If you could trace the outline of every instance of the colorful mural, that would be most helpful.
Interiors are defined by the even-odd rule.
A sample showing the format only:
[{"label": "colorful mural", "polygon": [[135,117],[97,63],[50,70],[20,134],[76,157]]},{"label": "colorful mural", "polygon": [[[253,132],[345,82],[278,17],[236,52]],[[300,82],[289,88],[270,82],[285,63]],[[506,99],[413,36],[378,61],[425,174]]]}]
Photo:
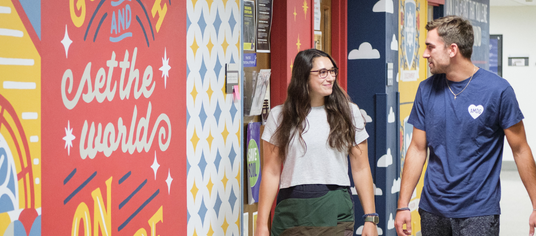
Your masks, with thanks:
[{"label": "colorful mural", "polygon": [[42,6],[42,39],[41,43],[42,67],[42,152],[43,186],[42,229],[43,235],[163,235],[186,231],[186,182],[184,178],[186,174],[186,140],[181,131],[186,124],[185,103],[185,41],[185,5],[179,1],[103,1],[43,1]]},{"label": "colorful mural", "polygon": [[37,33],[38,29],[34,28],[27,17],[24,9],[19,2],[14,2],[7,0],[0,0],[0,46],[0,88],[0,235],[41,235],[41,186],[42,182],[41,171],[42,160],[40,151],[42,138],[41,133],[41,122],[42,118],[41,105],[41,57],[38,49],[39,41]]},{"label": "colorful mural", "polygon": [[[400,168],[403,168],[406,152],[410,144],[413,132],[413,126],[407,122],[412,108],[414,99],[420,82],[427,78],[427,62],[422,56],[425,48],[426,32],[425,27],[427,20],[428,1],[424,0],[402,0],[398,2],[400,6],[399,17],[399,52],[399,63],[400,73],[397,77],[399,81],[400,101]],[[412,218],[412,232],[416,235],[420,235],[420,217],[418,213],[418,209],[423,183],[425,167],[423,173],[411,198],[409,206],[411,210]]]},{"label": "colorful mural", "polygon": [[234,98],[232,94],[227,94],[225,90],[225,66],[229,63],[241,64],[241,40],[242,16],[240,8],[240,0],[225,0],[221,1],[203,0],[187,0],[187,40],[186,44],[187,66],[187,77],[186,81],[187,99],[186,103],[187,117],[186,133],[187,143],[187,175],[186,180],[187,206],[187,235],[232,235],[236,236],[240,235],[241,222],[242,194],[241,176],[242,164],[241,124],[242,110],[241,101]]}]

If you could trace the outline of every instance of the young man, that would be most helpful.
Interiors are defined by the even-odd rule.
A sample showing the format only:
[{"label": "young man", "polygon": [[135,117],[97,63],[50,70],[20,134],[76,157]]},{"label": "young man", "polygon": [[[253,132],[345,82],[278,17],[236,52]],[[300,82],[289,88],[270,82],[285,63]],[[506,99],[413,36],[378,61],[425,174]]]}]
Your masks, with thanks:
[{"label": "young man", "polygon": [[[536,167],[531,150],[527,143],[521,113],[513,89],[506,80],[493,73],[477,67],[470,61],[474,39],[473,29],[469,21],[456,16],[448,16],[429,22],[426,27],[428,33],[425,50],[423,55],[428,61],[432,76],[420,84],[409,120],[414,127],[412,141],[408,149],[403,170],[401,188],[395,224],[398,235],[411,235],[411,217],[408,205],[412,194],[419,179],[429,151],[429,162],[424,181],[424,185],[419,207],[422,235],[461,235],[465,236],[482,235],[499,235],[500,193],[500,173],[504,140],[505,135],[512,150],[522,180],[532,201],[533,207],[536,211]],[[534,210],[529,219],[530,228],[529,233],[533,235],[536,224],[536,213]]]}]

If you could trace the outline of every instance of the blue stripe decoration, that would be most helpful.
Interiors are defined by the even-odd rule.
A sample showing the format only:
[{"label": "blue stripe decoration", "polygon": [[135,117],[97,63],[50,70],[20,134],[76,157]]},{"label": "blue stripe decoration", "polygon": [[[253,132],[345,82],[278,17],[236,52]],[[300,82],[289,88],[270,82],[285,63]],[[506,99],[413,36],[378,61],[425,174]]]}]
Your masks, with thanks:
[{"label": "blue stripe decoration", "polygon": [[114,42],[118,42],[128,37],[132,37],[132,33],[131,32],[127,32],[117,37],[110,37],[110,41],[116,43]]},{"label": "blue stripe decoration", "polygon": [[119,204],[119,209],[120,209],[127,203],[131,200],[131,198],[139,192],[147,182],[147,179],[145,179],[129,196]]},{"label": "blue stripe decoration", "polygon": [[120,0],[116,1],[111,1],[111,5],[114,7],[118,6],[119,5],[125,1],[126,0]]},{"label": "blue stripe decoration", "polygon": [[148,47],[150,46],[149,43],[145,29],[142,23],[141,22],[140,18],[137,16],[136,15],[136,20],[137,20],[140,26],[141,27],[145,37],[146,42]]},{"label": "blue stripe decoration", "polygon": [[138,0],[137,1],[140,5],[144,12],[147,19],[148,20],[152,35],[153,40],[155,40],[154,37],[154,32],[152,26],[152,24],[146,10],[144,6],[141,2],[142,1]]},{"label": "blue stripe decoration", "polygon": [[96,176],[97,172],[96,170],[91,176],[87,179],[77,188],[64,200],[64,205],[66,204],[79,192]]},{"label": "blue stripe decoration", "polygon": [[90,20],[90,21],[86,30],[86,32],[84,36],[84,41],[85,41],[89,30],[96,15],[99,10],[104,2],[105,2],[105,0],[101,0],[98,5]]},{"label": "blue stripe decoration", "polygon": [[129,171],[129,172],[124,175],[124,176],[119,179],[118,183],[121,184],[131,175],[131,171]]},{"label": "blue stripe decoration", "polygon": [[95,41],[101,26],[106,17],[107,17],[108,13],[105,13],[101,19],[95,32],[94,38],[93,41],[94,43]]},{"label": "blue stripe decoration", "polygon": [[67,184],[77,171],[76,167],[64,180],[64,185]]},{"label": "blue stripe decoration", "polygon": [[129,216],[127,220],[119,226],[118,231],[121,231],[140,211],[156,197],[159,193],[159,188],[155,193],[144,202],[131,216]]}]

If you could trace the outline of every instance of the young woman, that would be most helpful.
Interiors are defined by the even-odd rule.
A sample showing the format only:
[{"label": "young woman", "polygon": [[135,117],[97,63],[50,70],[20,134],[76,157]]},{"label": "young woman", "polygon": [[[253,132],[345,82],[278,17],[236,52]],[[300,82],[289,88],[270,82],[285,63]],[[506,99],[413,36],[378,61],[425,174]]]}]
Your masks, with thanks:
[{"label": "young woman", "polygon": [[314,49],[308,49],[298,53],[294,61],[291,81],[288,88],[285,104],[272,108],[262,136],[264,147],[264,156],[257,223],[256,236],[270,236],[268,225],[272,203],[277,195],[277,203],[271,229],[271,236],[286,235],[353,235],[354,227],[354,213],[348,171],[348,155],[355,185],[365,213],[365,223],[362,236],[378,235],[376,227],[378,216],[375,211],[372,177],[368,160],[367,141],[368,135],[364,127],[365,122],[356,104],[351,103],[349,97],[339,86],[336,80],[338,72],[335,61],[327,53]]}]

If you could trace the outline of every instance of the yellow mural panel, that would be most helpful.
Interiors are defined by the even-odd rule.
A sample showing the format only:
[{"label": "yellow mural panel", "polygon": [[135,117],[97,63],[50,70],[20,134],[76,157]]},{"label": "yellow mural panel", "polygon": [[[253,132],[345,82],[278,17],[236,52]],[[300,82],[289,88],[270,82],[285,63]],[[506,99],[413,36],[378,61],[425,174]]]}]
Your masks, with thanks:
[{"label": "yellow mural panel", "polygon": [[24,24],[22,18],[11,1],[0,0],[0,51],[0,165],[7,164],[7,171],[0,171],[0,180],[6,183],[0,190],[0,196],[3,200],[0,204],[3,210],[0,214],[0,232],[2,232],[21,215],[35,217],[40,214],[41,202],[41,157],[40,148],[41,126],[41,57]]},{"label": "yellow mural panel", "polygon": [[[399,73],[398,77],[400,96],[400,125],[401,143],[400,148],[401,158],[400,162],[403,168],[405,159],[405,155],[411,141],[413,130],[413,126],[407,122],[412,108],[414,99],[420,82],[427,78],[427,61],[422,57],[425,47],[426,32],[425,27],[427,20],[428,4],[426,0],[399,0]],[[411,210],[412,220],[411,226],[413,235],[420,234],[421,229],[420,222],[420,217],[417,211],[423,186],[424,172],[426,169],[426,164],[415,191],[412,196],[409,205]]]}]

